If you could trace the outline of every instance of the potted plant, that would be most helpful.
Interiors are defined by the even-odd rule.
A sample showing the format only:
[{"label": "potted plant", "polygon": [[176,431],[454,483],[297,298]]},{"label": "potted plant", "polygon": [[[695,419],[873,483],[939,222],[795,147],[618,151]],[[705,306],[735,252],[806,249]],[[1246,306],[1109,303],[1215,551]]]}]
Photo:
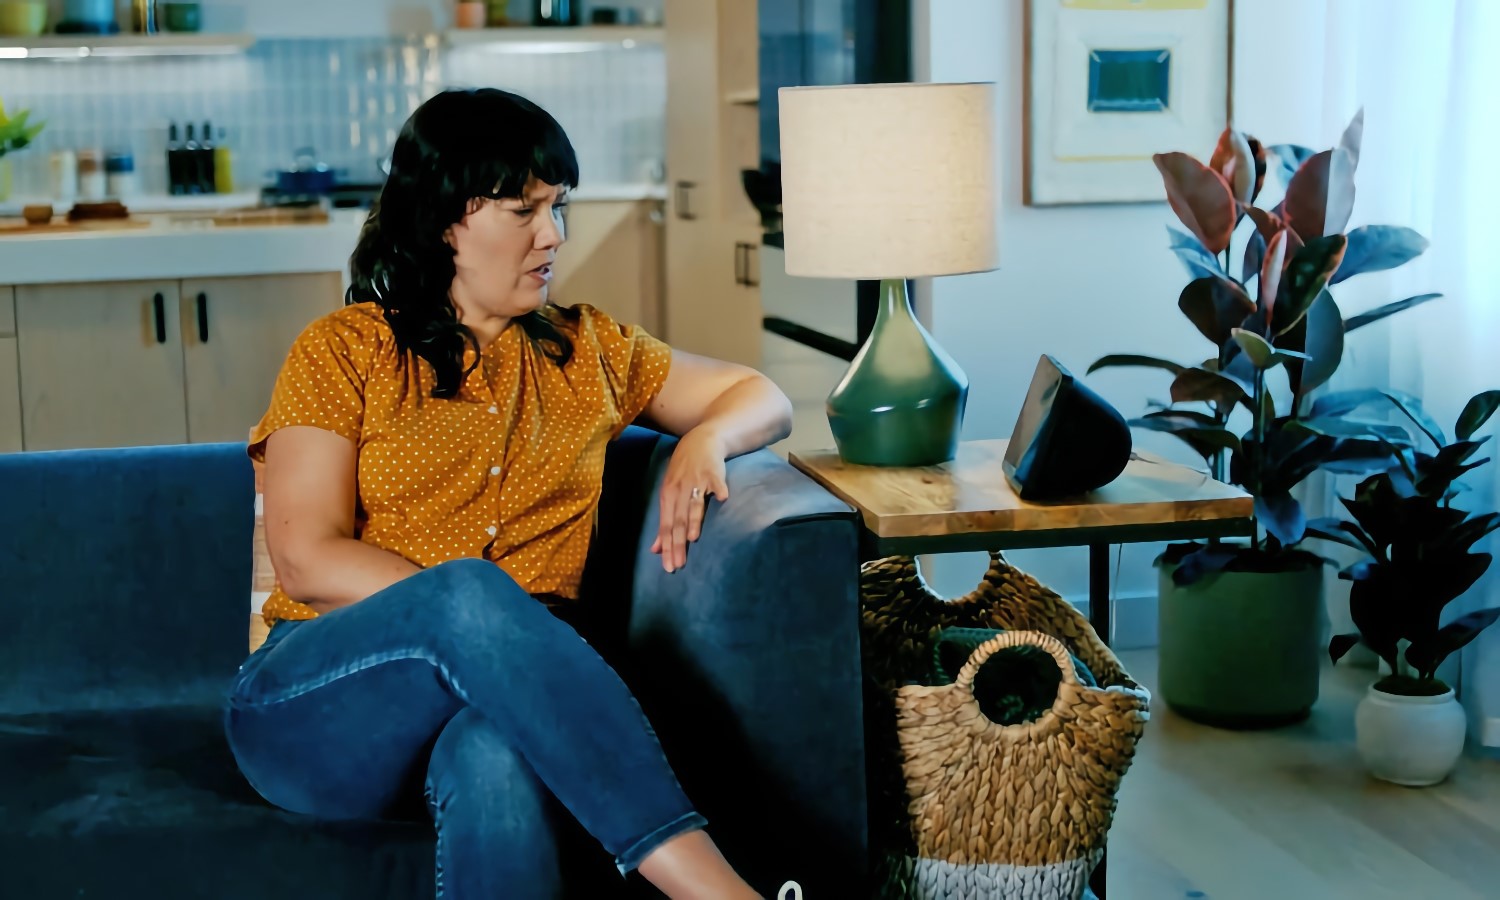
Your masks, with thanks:
[{"label": "potted plant", "polygon": [[[1169,227],[1172,248],[1193,276],[1178,298],[1178,308],[1213,346],[1213,357],[1194,365],[1138,355],[1109,355],[1095,362],[1089,373],[1111,366],[1148,366],[1171,373],[1170,402],[1131,422],[1135,427],[1173,434],[1201,454],[1215,476],[1244,488],[1254,499],[1255,534],[1247,541],[1174,544],[1159,559],[1159,693],[1174,709],[1195,720],[1232,727],[1265,727],[1305,718],[1317,698],[1323,635],[1324,596],[1321,558],[1300,546],[1306,535],[1306,516],[1293,491],[1318,469],[1366,475],[1389,466],[1391,449],[1408,440],[1404,429],[1310,407],[1310,395],[1331,378],[1341,362],[1346,334],[1439,295],[1425,293],[1345,319],[1329,288],[1360,273],[1395,268],[1422,254],[1428,242],[1408,227],[1371,225],[1345,232],[1352,208],[1363,121],[1361,112],[1346,130],[1338,147],[1316,153],[1290,144],[1267,148],[1248,135],[1226,128],[1207,166],[1183,152],[1155,155],[1171,207],[1190,233]],[[1267,210],[1256,206],[1272,160],[1286,185],[1283,200]],[[1232,265],[1231,242],[1238,229],[1246,232],[1241,265]]]},{"label": "potted plant", "polygon": [[[1309,524],[1309,534],[1361,550],[1365,557],[1340,572],[1351,583],[1349,604],[1357,632],[1333,636],[1327,649],[1335,664],[1358,643],[1372,649],[1384,663],[1388,673],[1371,685],[1356,711],[1357,749],[1370,773],[1386,781],[1411,786],[1437,784],[1450,774],[1464,747],[1468,721],[1451,688],[1436,675],[1442,663],[1500,617],[1500,608],[1483,609],[1442,624],[1444,609],[1467,592],[1489,568],[1492,554],[1474,551],[1474,546],[1500,527],[1500,513],[1472,514],[1452,504],[1463,488],[1458,479],[1489,460],[1470,461],[1488,439],[1473,437],[1500,405],[1500,389],[1478,394],[1468,402],[1455,425],[1456,441],[1448,443],[1438,425],[1409,403],[1402,406],[1434,449],[1432,453],[1403,447],[1390,468],[1360,481],[1351,500],[1340,498],[1351,519],[1319,519]],[[1356,392],[1326,397],[1319,403],[1351,409],[1371,400],[1385,400],[1378,392]]]},{"label": "potted plant", "polygon": [[12,118],[7,117],[3,103],[0,101],[0,203],[9,200],[12,188],[12,174],[8,155],[25,148],[40,134],[45,124],[28,125],[29,111],[23,109]]}]

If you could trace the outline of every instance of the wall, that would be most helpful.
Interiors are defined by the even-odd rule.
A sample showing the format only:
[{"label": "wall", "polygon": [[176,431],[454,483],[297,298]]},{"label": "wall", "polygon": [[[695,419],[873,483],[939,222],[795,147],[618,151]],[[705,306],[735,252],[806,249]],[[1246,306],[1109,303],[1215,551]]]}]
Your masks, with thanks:
[{"label": "wall", "polygon": [[400,37],[265,39],[240,56],[164,58],[57,63],[30,61],[0,61],[0,81],[8,108],[30,108],[48,127],[32,147],[14,157],[17,196],[46,192],[49,153],[58,148],[127,147],[134,152],[143,191],[158,194],[166,192],[165,153],[169,121],[227,128],[227,141],[235,150],[236,179],[241,189],[258,189],[273,169],[291,165],[296,148],[312,146],[329,165],[346,171],[348,181],[375,181],[402,124],[421,101],[444,86],[497,86],[523,93],[551,111],[568,131],[580,155],[585,185],[637,183],[664,154],[665,62],[660,46],[560,54],[496,54],[468,48],[442,52],[435,36]]},{"label": "wall", "polygon": [[[1132,351],[1185,361],[1206,358],[1213,351],[1176,309],[1176,299],[1188,276],[1167,247],[1166,224],[1178,224],[1166,203],[1032,208],[1022,204],[1023,1],[996,3],[991,0],[914,0],[914,59],[917,80],[997,82],[1001,172],[1001,267],[990,273],[933,280],[920,291],[934,335],[968,372],[972,391],[964,436],[972,439],[1008,437],[1040,353],[1050,353],[1080,377],[1100,355]],[[1238,124],[1270,143],[1332,141],[1322,130],[1321,109],[1298,87],[1299,68],[1258,65],[1268,54],[1293,59],[1318,48],[1297,46],[1306,33],[1283,26],[1304,14],[1288,0],[1255,0],[1253,17],[1238,3],[1234,106]],[[1117,641],[1122,647],[1155,643],[1155,571],[1151,565],[1160,545],[1126,546],[1112,562],[1117,606]],[[1011,559],[1081,605],[1087,594],[1087,553],[1081,549],[1011,552]],[[1163,372],[1108,369],[1085,380],[1127,416],[1142,414],[1148,401],[1168,399]],[[938,590],[951,596],[970,588],[985,566],[980,555],[959,555],[928,560],[928,576]],[[1190,465],[1203,462],[1172,439],[1137,431],[1137,446]],[[1206,160],[1213,146],[1179,148]]]}]

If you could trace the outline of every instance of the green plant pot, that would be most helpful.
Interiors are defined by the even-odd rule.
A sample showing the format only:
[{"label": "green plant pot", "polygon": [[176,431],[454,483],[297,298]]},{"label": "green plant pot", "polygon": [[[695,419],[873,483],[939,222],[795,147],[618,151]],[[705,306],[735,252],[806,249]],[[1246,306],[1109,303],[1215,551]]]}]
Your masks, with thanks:
[{"label": "green plant pot", "polygon": [[1171,580],[1175,565],[1159,566],[1159,656],[1158,693],[1175,712],[1194,721],[1226,728],[1269,728],[1306,719],[1318,697],[1323,648],[1325,588],[1321,568],[1315,564],[1291,571],[1269,573],[1224,571],[1183,588]]}]

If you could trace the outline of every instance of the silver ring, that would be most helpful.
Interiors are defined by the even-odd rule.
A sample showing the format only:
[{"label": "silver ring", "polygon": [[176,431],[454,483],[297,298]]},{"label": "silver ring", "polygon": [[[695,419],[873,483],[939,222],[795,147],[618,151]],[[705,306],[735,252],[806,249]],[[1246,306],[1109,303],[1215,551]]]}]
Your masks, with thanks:
[{"label": "silver ring", "polygon": [[694,487],[691,491],[691,495],[690,495],[692,499],[699,499],[703,496],[703,492],[702,488]]}]

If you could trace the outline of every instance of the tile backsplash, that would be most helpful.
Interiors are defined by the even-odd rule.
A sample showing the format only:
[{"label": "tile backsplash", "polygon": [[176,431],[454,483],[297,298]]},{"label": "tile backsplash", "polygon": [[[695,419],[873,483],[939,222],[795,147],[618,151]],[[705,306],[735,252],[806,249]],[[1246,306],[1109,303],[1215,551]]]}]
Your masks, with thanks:
[{"label": "tile backsplash", "polygon": [[346,181],[375,181],[403,122],[423,99],[446,87],[495,86],[526,95],[558,117],[579,152],[584,186],[643,182],[664,157],[665,63],[660,46],[590,48],[586,52],[492,53],[481,47],[445,47],[437,35],[406,38],[260,40],[242,55],[58,62],[0,60],[0,96],[8,109],[31,108],[33,121],[46,120],[47,128],[30,148],[12,156],[16,195],[33,196],[48,192],[50,152],[64,148],[128,149],[133,152],[142,193],[167,193],[165,153],[170,122],[202,129],[205,121],[225,130],[225,141],[233,150],[236,191],[253,191],[272,181],[271,171],[292,164],[296,148],[310,147]]}]

